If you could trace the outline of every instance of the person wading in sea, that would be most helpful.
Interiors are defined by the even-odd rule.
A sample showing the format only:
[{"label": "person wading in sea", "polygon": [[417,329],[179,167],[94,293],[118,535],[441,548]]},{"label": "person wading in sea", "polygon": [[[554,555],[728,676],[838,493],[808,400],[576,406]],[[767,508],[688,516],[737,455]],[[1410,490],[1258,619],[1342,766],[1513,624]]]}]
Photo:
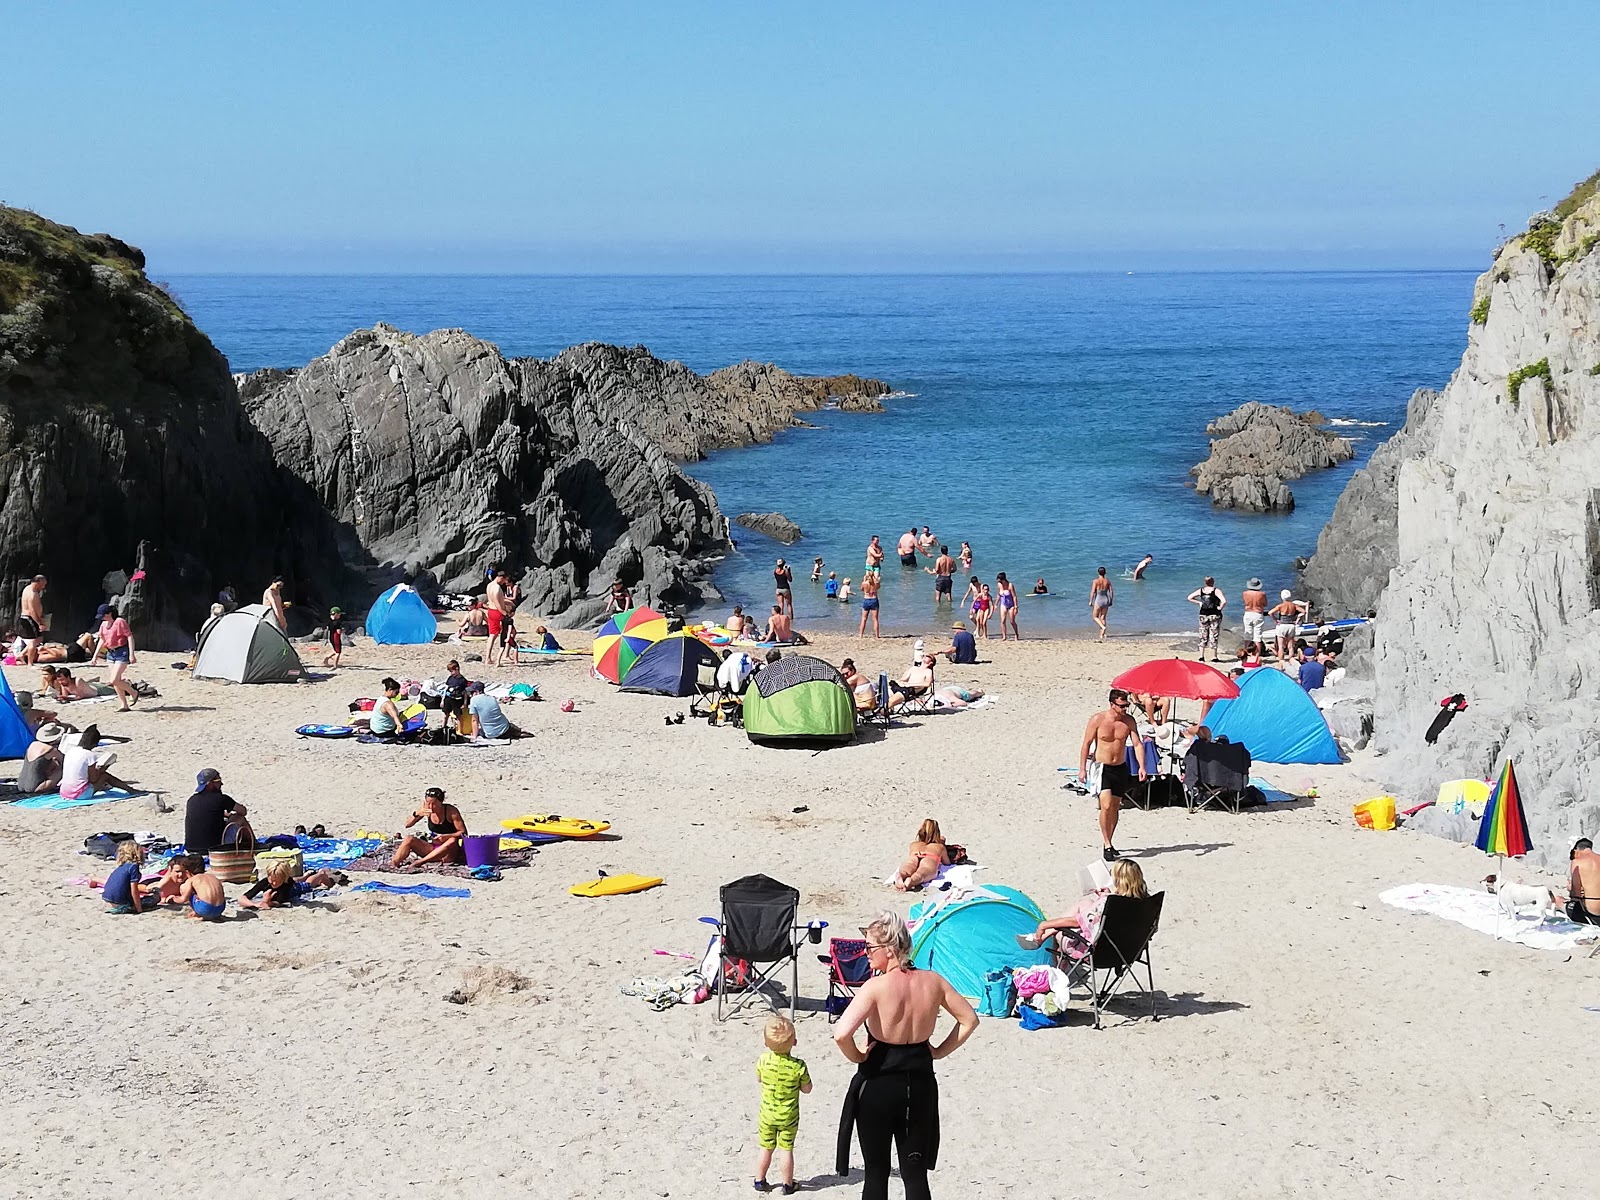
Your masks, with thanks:
[{"label": "person wading in sea", "polygon": [[1138,779],[1143,782],[1147,777],[1135,721],[1129,712],[1130,694],[1120,689],[1111,689],[1108,708],[1090,718],[1085,730],[1080,753],[1080,780],[1087,784],[1091,755],[1100,766],[1099,821],[1103,844],[1103,859],[1110,863],[1120,856],[1112,843],[1119,818],[1121,802],[1132,788],[1133,776],[1126,764],[1127,746],[1132,740],[1138,768]]},{"label": "person wading in sea", "polygon": [[1107,575],[1107,568],[1100,566],[1092,583],[1089,598],[1092,618],[1099,629],[1099,641],[1105,642],[1107,634],[1107,618],[1114,599],[1113,586]]},{"label": "person wading in sea", "polygon": [[953,575],[956,568],[955,560],[951,557],[947,546],[940,546],[940,553],[932,568],[924,568],[927,572],[935,577],[935,594],[936,606],[942,603],[948,604],[953,602]]}]

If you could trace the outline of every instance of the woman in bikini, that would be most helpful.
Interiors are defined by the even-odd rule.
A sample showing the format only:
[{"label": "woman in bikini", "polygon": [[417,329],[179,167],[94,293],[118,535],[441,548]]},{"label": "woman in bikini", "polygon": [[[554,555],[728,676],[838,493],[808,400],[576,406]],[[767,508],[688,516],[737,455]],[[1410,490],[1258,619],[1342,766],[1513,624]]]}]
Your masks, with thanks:
[{"label": "woman in bikini", "polygon": [[1002,640],[1007,640],[1007,626],[1019,641],[1020,633],[1017,624],[1017,595],[1014,585],[1009,581],[1005,572],[999,572],[996,579]]},{"label": "woman in bikini", "polygon": [[972,568],[973,558],[973,553],[969,543],[964,540],[961,544],[958,560],[960,569],[964,571],[970,572]]},{"label": "woman in bikini", "polygon": [[426,790],[422,806],[407,819],[404,829],[408,829],[422,821],[427,822],[428,837],[404,833],[392,859],[392,866],[399,868],[412,854],[417,856],[417,867],[438,862],[464,862],[463,840],[467,835],[467,828],[458,807],[445,803],[445,793],[441,788],[431,787]]},{"label": "woman in bikini", "polygon": [[935,878],[940,867],[948,865],[949,857],[944,837],[937,822],[930,818],[924,820],[918,830],[915,839],[910,843],[908,856],[897,872],[893,884],[896,890],[904,891],[918,889]]},{"label": "woman in bikini", "polygon": [[[911,966],[911,937],[901,916],[887,911],[865,927],[866,957],[876,976],[860,987],[836,1027],[834,1039],[842,1054],[857,1067],[845,1100],[835,1169],[842,1175],[848,1172],[848,1130],[854,1125],[865,1165],[862,1200],[881,1200],[888,1196],[891,1140],[897,1147],[901,1182],[907,1200],[928,1200],[927,1172],[937,1166],[939,1146],[938,1086],[932,1065],[962,1047],[980,1023],[970,1003],[936,972]],[[931,1041],[941,1009],[954,1019],[955,1027],[935,1046]],[[864,1024],[868,1035],[865,1049],[858,1044],[855,1034]]]},{"label": "woman in bikini", "polygon": [[881,576],[876,570],[863,575],[862,582],[861,619],[857,637],[864,636],[869,614],[872,622],[875,638],[881,637],[879,622],[879,591],[881,584]]}]

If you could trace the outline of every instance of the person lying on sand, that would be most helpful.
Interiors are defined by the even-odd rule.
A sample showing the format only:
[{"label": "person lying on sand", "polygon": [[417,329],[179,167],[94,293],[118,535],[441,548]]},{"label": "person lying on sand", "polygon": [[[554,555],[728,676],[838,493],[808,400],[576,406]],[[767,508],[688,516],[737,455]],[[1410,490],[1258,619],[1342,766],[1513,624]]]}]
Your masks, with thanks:
[{"label": "person lying on sand", "polygon": [[114,694],[115,689],[108,685],[75,678],[69,667],[56,668],[47,666],[41,671],[41,691],[53,694],[56,699],[65,702],[97,698]]},{"label": "person lying on sand", "polygon": [[950,708],[957,709],[964,708],[983,698],[985,694],[981,688],[958,685],[948,685],[940,688],[934,692],[933,700],[935,708]]},{"label": "person lying on sand", "polygon": [[918,889],[935,878],[941,866],[948,865],[949,857],[944,837],[937,822],[929,817],[920,825],[915,838],[910,844],[907,858],[896,872],[893,885],[897,890],[904,891]]},{"label": "person lying on sand", "polygon": [[421,807],[408,817],[403,829],[409,829],[420,821],[427,822],[428,837],[401,832],[401,839],[392,859],[392,866],[399,867],[413,855],[417,857],[419,866],[437,862],[464,862],[463,840],[467,835],[467,828],[458,807],[446,803],[444,791],[436,786],[426,790]]},{"label": "person lying on sand", "polygon": [[251,886],[239,902],[240,908],[257,909],[281,908],[291,905],[316,888],[333,887],[345,877],[328,869],[321,869],[295,876],[291,862],[281,861],[273,864],[268,870],[265,877]]}]

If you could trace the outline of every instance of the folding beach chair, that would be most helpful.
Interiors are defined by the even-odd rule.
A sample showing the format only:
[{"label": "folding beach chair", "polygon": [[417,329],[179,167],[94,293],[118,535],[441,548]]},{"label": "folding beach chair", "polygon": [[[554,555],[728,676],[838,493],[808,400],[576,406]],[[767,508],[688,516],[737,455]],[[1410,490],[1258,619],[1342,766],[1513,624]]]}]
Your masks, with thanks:
[{"label": "folding beach chair", "polygon": [[928,714],[934,712],[933,697],[937,684],[931,679],[926,687],[913,687],[897,684],[895,690],[903,697],[903,701],[896,711],[900,714],[911,714],[915,713]]},{"label": "folding beach chair", "polygon": [[717,979],[713,982],[717,997],[716,1020],[721,1021],[734,1014],[769,987],[780,982],[781,973],[786,966],[791,974],[787,1003],[793,1020],[798,992],[798,958],[801,929],[797,924],[798,891],[763,874],[754,874],[720,887],[721,918],[700,918],[718,929],[719,938]]},{"label": "folding beach chair", "polygon": [[[1106,897],[1100,928],[1092,944],[1076,959],[1069,952],[1055,954],[1056,965],[1068,974],[1070,980],[1083,983],[1089,991],[1096,1029],[1102,1028],[1101,1015],[1106,1004],[1128,982],[1151,996],[1151,1019],[1158,1020],[1149,945],[1158,928],[1164,896],[1164,891],[1141,900],[1113,894]],[[1146,972],[1145,982],[1138,979],[1136,969],[1141,964]]]},{"label": "folding beach chair", "polygon": [[709,717],[714,713],[719,713],[727,694],[718,681],[718,668],[720,664],[703,662],[698,665],[696,672],[695,693],[689,707],[689,715],[697,717]]},{"label": "folding beach chair", "polygon": [[887,673],[880,673],[877,684],[869,701],[863,702],[860,698],[856,699],[856,714],[858,726],[877,724],[887,726],[891,720],[888,705],[890,695]]},{"label": "folding beach chair", "polygon": [[1182,763],[1185,799],[1191,813],[1212,805],[1238,814],[1243,804],[1246,790],[1250,787],[1251,756],[1244,744],[1224,741],[1195,742]]},{"label": "folding beach chair", "polygon": [[855,989],[865,983],[871,976],[871,969],[867,954],[867,942],[862,939],[830,938],[828,954],[818,956],[818,960],[829,967],[828,993],[825,1004],[829,1023],[836,1021],[843,1013],[855,995]]}]

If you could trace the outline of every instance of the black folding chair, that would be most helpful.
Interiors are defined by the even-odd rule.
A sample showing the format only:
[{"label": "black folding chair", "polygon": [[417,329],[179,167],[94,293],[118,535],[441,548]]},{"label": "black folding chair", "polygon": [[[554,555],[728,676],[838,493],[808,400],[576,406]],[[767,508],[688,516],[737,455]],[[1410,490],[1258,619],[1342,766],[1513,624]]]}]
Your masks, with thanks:
[{"label": "black folding chair", "polygon": [[872,694],[871,704],[863,704],[858,697],[856,701],[857,727],[875,724],[889,725],[891,716],[888,705],[890,696],[887,673],[881,673]]},{"label": "black folding chair", "polygon": [[[1103,1007],[1128,983],[1151,996],[1151,1019],[1158,1019],[1149,944],[1158,929],[1164,892],[1141,899],[1113,894],[1106,897],[1101,923],[1095,939],[1081,958],[1074,959],[1068,954],[1058,951],[1055,956],[1057,966],[1068,974],[1070,981],[1083,983],[1089,990],[1096,1030],[1101,1028]],[[1138,980],[1136,968],[1142,965],[1147,973],[1145,981]]]},{"label": "black folding chair", "polygon": [[718,977],[713,985],[717,995],[716,1020],[725,1020],[780,980],[780,972],[787,966],[792,973],[787,1000],[792,1021],[798,993],[798,958],[801,929],[797,923],[798,891],[763,874],[753,874],[720,887],[721,917],[700,919],[717,927],[719,951]]},{"label": "black folding chair", "polygon": [[1251,756],[1244,744],[1224,741],[1195,742],[1185,757],[1183,765],[1184,796],[1190,812],[1198,811],[1212,805],[1224,810],[1241,811],[1246,791],[1250,786]]}]

